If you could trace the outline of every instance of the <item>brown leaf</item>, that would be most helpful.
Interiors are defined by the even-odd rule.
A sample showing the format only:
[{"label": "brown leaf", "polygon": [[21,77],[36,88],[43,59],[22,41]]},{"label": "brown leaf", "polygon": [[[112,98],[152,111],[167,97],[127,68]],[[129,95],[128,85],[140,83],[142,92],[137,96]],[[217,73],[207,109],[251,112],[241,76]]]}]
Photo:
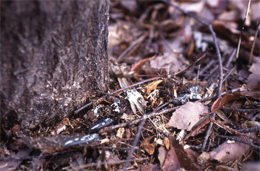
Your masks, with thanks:
[{"label": "brown leaf", "polygon": [[158,171],[159,169],[158,165],[157,165],[150,163],[149,164],[141,168],[141,171]]},{"label": "brown leaf", "polygon": [[172,126],[178,128],[178,129],[182,129],[190,131],[195,124],[201,119],[203,119],[199,116],[204,113],[208,113],[208,107],[204,106],[202,103],[198,102],[188,102],[184,105],[183,105],[173,113],[171,118],[169,122],[167,124],[168,126]]},{"label": "brown leaf", "polygon": [[239,13],[235,10],[230,10],[232,11],[225,11],[218,16],[219,21],[220,20],[229,21],[233,21],[237,18],[238,14]]},{"label": "brown leaf", "polygon": [[160,148],[159,146],[158,153],[159,151],[158,157],[159,162],[160,160],[161,169],[163,165],[165,160],[167,151],[166,150],[165,148],[161,146]]},{"label": "brown leaf", "polygon": [[250,11],[252,15],[252,20],[258,20],[260,17],[260,11],[259,13],[260,6],[260,2],[259,1],[254,3],[253,3],[250,8]]},{"label": "brown leaf", "polygon": [[141,68],[145,63],[150,61],[154,59],[156,57],[151,57],[149,58],[143,59],[133,65],[130,71],[130,72],[134,72],[134,73],[138,74]]},{"label": "brown leaf", "polygon": [[138,7],[137,2],[135,1],[127,1],[125,0],[120,2],[123,7],[130,11],[133,11],[131,12],[137,11]]},{"label": "brown leaf", "polygon": [[218,7],[219,3],[219,0],[208,0],[206,1],[207,3],[210,7],[214,7],[214,8]]},{"label": "brown leaf", "polygon": [[170,146],[170,142],[168,137],[164,137],[164,144],[167,150],[169,150]]},{"label": "brown leaf", "polygon": [[148,94],[150,94],[152,90],[156,89],[157,87],[163,80],[159,80],[152,82],[145,87],[147,95]]},{"label": "brown leaf", "polygon": [[256,100],[260,100],[260,92],[258,91],[248,91],[246,92],[235,92],[231,94],[226,94],[222,97],[218,98],[212,105],[211,110],[212,113],[214,113],[221,107],[231,101],[243,98],[245,97],[251,99]]},{"label": "brown leaf", "polygon": [[[178,72],[178,71],[183,69],[184,67],[183,63],[186,63],[187,61],[179,55],[175,53],[164,53],[164,55],[160,56],[159,56],[155,59],[150,62],[150,67],[153,68],[161,69],[165,68],[167,71],[168,72],[172,73],[173,72]],[[179,42],[180,41],[171,43],[171,45],[176,46],[173,44],[178,44]],[[180,46],[179,44],[178,47]]]},{"label": "brown leaf", "polygon": [[163,171],[169,171],[178,170],[182,168],[183,168],[186,170],[198,170],[198,169],[190,159],[185,152],[182,147],[175,139],[172,139],[172,147],[170,151],[168,153],[166,157],[163,169]]},{"label": "brown leaf", "polygon": [[[216,160],[222,163],[224,163],[232,161],[237,159],[244,155],[248,150],[251,147],[248,145],[243,143],[237,142],[229,143],[229,141],[225,141],[224,143],[219,146],[214,150],[209,153],[210,155],[211,160]],[[242,139],[245,141],[251,142],[253,141],[248,139],[245,137],[241,137],[243,136],[237,137],[236,135],[236,138]]]},{"label": "brown leaf", "polygon": [[249,91],[245,92],[241,92],[241,95],[244,96],[249,99],[254,100],[260,100],[260,91]]},{"label": "brown leaf", "polygon": [[156,145],[156,142],[154,142],[150,143],[151,139],[155,136],[149,136],[151,137],[147,137],[141,144],[140,147],[144,149],[149,155],[153,155]]},{"label": "brown leaf", "polygon": [[125,130],[125,128],[119,128],[116,135],[117,137],[122,138],[124,134]]},{"label": "brown leaf", "polygon": [[251,73],[248,78],[248,84],[252,85],[253,86],[257,86],[255,85],[260,84],[260,63],[253,63],[249,70]]},{"label": "brown leaf", "polygon": [[208,152],[204,152],[198,156],[197,159],[198,164],[202,165],[202,166],[206,164],[207,164],[210,159],[210,154]]},{"label": "brown leaf", "polygon": [[183,3],[179,6],[184,10],[189,12],[200,13],[202,11],[205,6],[204,7],[205,2],[201,1],[196,2],[188,3]]},{"label": "brown leaf", "polygon": [[226,94],[222,97],[219,98],[213,103],[211,108],[211,112],[214,113],[221,107],[229,102],[233,100],[239,99],[241,95],[240,92],[235,92],[231,94]]}]

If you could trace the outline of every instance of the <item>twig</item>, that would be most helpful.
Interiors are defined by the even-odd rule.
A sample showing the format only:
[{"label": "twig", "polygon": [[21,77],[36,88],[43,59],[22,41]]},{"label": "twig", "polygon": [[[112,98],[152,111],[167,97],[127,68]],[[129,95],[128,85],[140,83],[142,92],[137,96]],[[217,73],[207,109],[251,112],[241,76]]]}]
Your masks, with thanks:
[{"label": "twig", "polygon": [[[200,72],[200,76],[205,77],[217,78],[218,76],[219,75],[205,74],[201,74]],[[188,76],[197,76],[197,74],[193,73],[186,73],[183,75]]]},{"label": "twig", "polygon": [[205,58],[207,53],[209,50],[208,48],[207,50],[203,52],[201,56],[194,62],[187,67],[180,71],[174,74],[174,76],[180,75],[186,72],[187,70],[200,61],[204,58]]},{"label": "twig", "polygon": [[223,79],[223,74],[222,61],[219,48],[218,47],[217,42],[216,35],[211,25],[209,25],[209,28],[213,36],[213,40],[217,53],[219,65],[219,76],[218,91],[218,96],[217,96],[218,98],[221,97],[221,91]]},{"label": "twig", "polygon": [[254,38],[253,44],[251,49],[249,61],[249,65],[250,63],[251,65],[253,52],[254,50],[255,44],[257,37],[257,35],[260,29],[260,23],[259,21],[258,25]]},{"label": "twig", "polygon": [[201,70],[201,74],[202,74],[215,63],[215,60],[210,60],[210,62],[202,69]]},{"label": "twig", "polygon": [[[213,124],[213,122],[210,122],[209,126],[206,133],[203,144],[202,143],[201,151],[204,151],[207,143],[208,137],[209,139],[210,134]],[[215,112],[213,115],[213,118],[215,118]]]},{"label": "twig", "polygon": [[202,102],[214,99],[215,97],[216,99],[216,95],[213,95],[199,100],[197,101]]},{"label": "twig", "polygon": [[154,112],[156,112],[162,108],[166,106],[171,102],[172,102],[172,100],[169,102],[167,102],[155,109]]},{"label": "twig", "polygon": [[142,129],[147,118],[147,116],[145,113],[142,118],[142,121],[140,125],[139,126],[138,131],[135,137],[135,139],[133,143],[129,153],[128,154],[127,159],[125,163],[124,169],[125,171],[128,166],[130,162],[131,157],[134,151],[134,149],[136,146],[139,140],[141,133]]},{"label": "twig", "polygon": [[257,112],[258,111],[259,113],[260,109],[260,108],[250,109],[246,109],[234,108],[222,106],[221,108],[229,110],[237,111],[244,112],[253,112],[253,111]]},{"label": "twig", "polygon": [[210,123],[210,118],[209,118],[207,119],[206,119],[198,126],[187,135],[185,136],[184,141],[190,137],[192,136],[198,131],[202,128],[209,123]]},{"label": "twig", "polygon": [[260,126],[254,126],[254,127],[243,129],[241,129],[237,130],[237,131],[245,133],[252,132],[260,131]]},{"label": "twig", "polygon": [[245,22],[248,16],[250,6],[251,2],[251,0],[249,0],[248,3],[247,9],[243,24],[240,35],[237,49],[236,58],[237,59],[238,59],[240,48],[242,36],[243,30],[244,30]]},{"label": "twig", "polygon": [[247,90],[245,86],[241,86],[243,87],[236,88],[228,91],[226,92],[224,92],[220,95],[230,94],[236,92],[242,92],[247,91]]},{"label": "twig", "polygon": [[126,56],[128,56],[134,52],[137,48],[143,41],[147,36],[149,34],[146,32],[145,34],[141,36],[136,40],[122,53],[116,60],[117,63],[118,61],[118,63],[122,61]]},{"label": "twig", "polygon": [[199,63],[198,68],[196,79],[196,87],[198,84],[198,82],[200,74],[200,65]]},{"label": "twig", "polygon": [[259,142],[260,142],[260,140],[256,138],[251,137],[246,134],[240,132],[236,130],[225,125],[219,121],[215,120],[216,119],[211,119],[212,122],[211,123],[213,122],[217,125],[222,127],[222,128],[226,130],[234,133],[234,134],[243,136],[256,141]]},{"label": "twig", "polygon": [[225,66],[226,69],[230,64],[235,54],[236,50],[233,50],[233,51],[228,60]]},{"label": "twig", "polygon": [[226,80],[235,69],[235,67],[231,69],[226,75],[223,80],[224,82]]},{"label": "twig", "polygon": [[234,140],[238,142],[246,144],[255,148],[260,149],[260,146],[254,145],[254,144],[241,139],[235,137],[220,135],[216,135],[216,137],[224,138]]}]

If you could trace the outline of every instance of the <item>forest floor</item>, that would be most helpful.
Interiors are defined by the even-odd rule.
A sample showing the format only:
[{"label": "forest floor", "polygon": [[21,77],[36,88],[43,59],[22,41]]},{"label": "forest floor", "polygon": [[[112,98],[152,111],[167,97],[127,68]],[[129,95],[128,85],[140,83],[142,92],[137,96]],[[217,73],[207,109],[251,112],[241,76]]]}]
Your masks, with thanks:
[{"label": "forest floor", "polygon": [[[153,170],[255,170],[260,168],[260,142],[259,138],[260,120],[260,42],[259,34],[260,8],[260,1],[252,1],[247,15],[248,1],[241,0],[237,1],[212,0],[198,1],[172,2],[166,3],[155,1],[112,1],[110,9],[108,49],[110,59],[109,64],[110,80],[109,93],[101,97],[96,97],[91,100],[84,110],[77,110],[71,118],[65,118],[52,128],[42,128],[29,134],[38,138],[28,140],[24,139],[13,144],[14,150],[18,143],[29,143],[34,151],[17,150],[16,157],[31,156],[24,160],[10,161],[13,166],[17,164],[19,169],[29,170],[28,161],[32,164],[34,169],[55,170],[140,170],[144,171]],[[1,156],[11,152],[6,149],[1,148]],[[65,139],[66,135],[76,135],[70,139]],[[60,136],[44,137],[51,134]],[[40,132],[45,129],[45,133]]]}]

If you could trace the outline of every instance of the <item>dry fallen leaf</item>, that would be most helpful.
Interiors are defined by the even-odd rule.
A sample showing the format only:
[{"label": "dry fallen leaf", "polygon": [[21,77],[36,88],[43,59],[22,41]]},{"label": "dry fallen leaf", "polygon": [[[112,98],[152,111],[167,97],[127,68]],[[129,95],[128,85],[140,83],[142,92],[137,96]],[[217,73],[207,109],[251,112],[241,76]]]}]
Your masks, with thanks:
[{"label": "dry fallen leaf", "polygon": [[183,105],[173,113],[171,118],[167,125],[170,126],[176,127],[176,128],[190,131],[195,124],[201,119],[200,115],[204,113],[208,113],[208,107],[204,106],[202,103],[198,102],[188,102],[184,105]]},{"label": "dry fallen leaf", "polygon": [[[244,155],[248,150],[250,147],[249,145],[242,143],[228,140],[219,146],[214,150],[209,153],[210,155],[210,159],[212,160],[216,160],[220,162],[220,163],[224,163],[232,161],[237,159]],[[245,141],[252,142],[252,140],[249,140],[245,137],[239,136],[241,137],[235,137]],[[253,135],[254,137],[254,134],[250,134]]]},{"label": "dry fallen leaf", "polygon": [[199,2],[186,3],[182,3],[180,4],[180,8],[189,12],[200,13],[205,6],[204,7],[205,2],[203,1],[197,1]]},{"label": "dry fallen leaf", "polygon": [[119,128],[116,135],[117,137],[122,138],[124,134],[125,130],[125,128]]},{"label": "dry fallen leaf", "polygon": [[221,107],[231,101],[234,100],[240,99],[245,97],[249,99],[258,100],[260,100],[260,92],[258,91],[248,91],[244,92],[235,92],[231,94],[226,94],[222,97],[218,98],[212,105],[211,108],[211,112],[214,113]]},{"label": "dry fallen leaf", "polygon": [[168,137],[164,137],[164,144],[167,150],[169,150],[170,146],[170,142]]},{"label": "dry fallen leaf", "polygon": [[254,3],[251,5],[250,13],[251,11],[252,15],[252,20],[256,20],[260,18],[260,11],[259,13],[260,6],[260,2],[259,1]]},{"label": "dry fallen leaf", "polygon": [[149,163],[149,164],[145,166],[140,169],[142,171],[158,171],[159,170],[159,166],[151,163]]},{"label": "dry fallen leaf", "polygon": [[156,57],[151,57],[149,58],[143,59],[138,62],[134,64],[133,65],[130,70],[130,74],[134,73],[137,74],[138,74],[141,68],[145,63],[150,61],[154,59]]},{"label": "dry fallen leaf", "polygon": [[[187,60],[180,55],[176,53],[168,52],[169,53],[164,53],[164,55],[160,56],[156,56],[158,57],[151,61],[150,62],[150,67],[153,68],[157,69],[161,69],[165,68],[168,73],[177,72],[185,67],[184,64],[185,63],[187,63]],[[168,42],[170,46],[176,46],[180,48],[182,48],[178,45],[175,45],[176,42],[169,42]],[[178,44],[180,41],[177,42]]]},{"label": "dry fallen leaf", "polygon": [[211,112],[214,113],[221,107],[229,102],[233,100],[239,99],[241,95],[239,92],[234,92],[236,93],[228,94],[224,95],[224,96],[219,98],[213,103],[211,108]]},{"label": "dry fallen leaf", "polygon": [[151,137],[147,137],[141,144],[140,147],[144,149],[149,155],[153,155],[156,145],[156,142],[154,142],[150,143],[151,139],[155,136],[149,136]]},{"label": "dry fallen leaf", "polygon": [[131,12],[137,11],[138,7],[138,5],[136,1],[122,1],[120,2],[123,7],[130,11],[133,11]]},{"label": "dry fallen leaf", "polygon": [[164,163],[163,171],[169,171],[185,169],[186,170],[199,170],[187,155],[184,150],[182,146],[181,146],[177,140],[173,139],[172,140],[172,144],[171,148],[168,152]]},{"label": "dry fallen leaf", "polygon": [[159,146],[158,153],[159,151],[158,158],[160,162],[161,167],[161,169],[163,165],[166,157],[167,152],[165,148],[161,146],[160,148]]},{"label": "dry fallen leaf", "polygon": [[152,90],[156,89],[157,87],[163,80],[157,80],[153,82],[152,82],[145,87],[145,89],[148,95],[149,94],[150,94]]},{"label": "dry fallen leaf", "polygon": [[204,152],[198,156],[197,159],[198,164],[202,165],[202,166],[206,164],[206,162],[207,164],[210,159],[210,154],[208,152]]},{"label": "dry fallen leaf", "polygon": [[248,78],[248,84],[253,85],[251,86],[255,86],[260,83],[260,63],[253,63],[249,70],[251,73]]}]

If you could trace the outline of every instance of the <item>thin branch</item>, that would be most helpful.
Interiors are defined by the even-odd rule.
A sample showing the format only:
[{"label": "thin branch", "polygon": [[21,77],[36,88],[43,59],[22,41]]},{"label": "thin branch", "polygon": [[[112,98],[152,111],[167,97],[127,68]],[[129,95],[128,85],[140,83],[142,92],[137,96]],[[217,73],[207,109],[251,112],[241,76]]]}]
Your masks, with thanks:
[{"label": "thin branch", "polygon": [[241,129],[237,130],[237,131],[245,133],[252,132],[260,131],[260,126],[254,126],[254,127],[243,129]]},{"label": "thin branch", "polygon": [[240,48],[241,43],[242,35],[244,28],[246,19],[247,19],[250,7],[251,1],[252,0],[249,0],[248,3],[247,9],[243,24],[240,35],[237,49],[236,58],[237,59],[238,59]]},{"label": "thin branch", "polygon": [[224,138],[234,140],[237,142],[243,143],[258,149],[260,149],[260,146],[254,145],[254,144],[244,140],[234,137],[221,135],[216,135],[216,137]]},{"label": "thin branch", "polygon": [[211,119],[212,122],[210,123],[214,123],[213,122],[218,126],[226,130],[227,131],[232,132],[237,135],[243,136],[249,139],[251,139],[255,141],[260,142],[260,140],[256,138],[252,137],[251,137],[247,134],[240,132],[232,128],[225,125],[221,122],[214,119]]},{"label": "thin branch", "polygon": [[117,63],[118,61],[118,63],[122,61],[123,61],[124,58],[130,55],[136,50],[146,37],[147,37],[148,33],[145,33],[145,34],[141,36],[136,40],[122,53],[116,60]]},{"label": "thin branch", "polygon": [[235,54],[236,50],[233,50],[233,51],[228,60],[225,66],[226,69],[230,64]]},{"label": "thin branch", "polygon": [[221,107],[221,108],[229,110],[237,111],[244,112],[255,112],[253,111],[258,112],[260,111],[260,108],[250,109],[244,109],[236,108],[226,107],[225,106]]},{"label": "thin branch", "polygon": [[207,50],[203,52],[201,56],[194,62],[187,67],[180,71],[174,74],[174,76],[180,75],[184,73],[190,68],[197,63],[206,57],[206,55],[209,50],[208,48]]},{"label": "thin branch", "polygon": [[235,69],[235,67],[231,69],[226,75],[223,80],[224,82],[226,80]]},{"label": "thin branch", "polygon": [[125,163],[123,171],[124,170],[126,170],[130,162],[130,160],[134,151],[135,148],[138,142],[141,135],[141,132],[145,122],[147,118],[147,116],[145,113],[142,118],[142,121],[140,125],[139,126],[138,131],[135,137],[135,139],[133,143],[129,153],[128,154],[127,159]]},{"label": "thin branch", "polygon": [[[202,153],[205,149],[207,142],[207,141],[209,137],[213,126],[213,122],[210,122],[210,123],[207,130],[206,134],[204,138],[204,141],[202,145],[201,149]],[[215,117],[215,112],[213,115],[214,119]]]},{"label": "thin branch", "polygon": [[198,86],[198,82],[200,74],[200,65],[199,63],[198,68],[196,79],[196,86]]},{"label": "thin branch", "polygon": [[253,44],[251,49],[249,61],[249,63],[250,65],[252,61],[252,57],[255,45],[257,37],[257,35],[260,29],[260,23],[259,21],[258,25],[254,38]]}]

